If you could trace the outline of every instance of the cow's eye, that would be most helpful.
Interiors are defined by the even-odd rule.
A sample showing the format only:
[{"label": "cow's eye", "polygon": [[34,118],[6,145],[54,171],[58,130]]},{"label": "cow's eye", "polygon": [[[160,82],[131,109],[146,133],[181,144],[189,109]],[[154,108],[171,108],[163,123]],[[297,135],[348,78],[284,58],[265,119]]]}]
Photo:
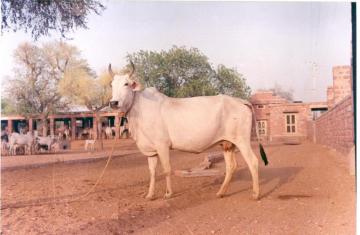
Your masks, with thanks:
[{"label": "cow's eye", "polygon": [[128,83],[123,84],[126,86],[128,86]]}]

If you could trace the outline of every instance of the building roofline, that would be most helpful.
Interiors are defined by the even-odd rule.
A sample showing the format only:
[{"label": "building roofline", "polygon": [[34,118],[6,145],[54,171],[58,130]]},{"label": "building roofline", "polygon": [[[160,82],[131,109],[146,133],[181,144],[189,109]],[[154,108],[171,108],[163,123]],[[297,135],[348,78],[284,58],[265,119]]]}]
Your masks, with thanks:
[{"label": "building roofline", "polygon": [[[57,118],[61,119],[62,118],[78,118],[91,117],[95,117],[96,113],[92,111],[87,111],[83,112],[66,112],[62,113],[52,114],[48,116],[48,120],[50,118],[58,119]],[[34,119],[41,119],[41,115],[34,115],[30,117],[26,117],[21,115],[13,114],[15,115],[5,115],[7,116],[1,115],[0,119],[3,120],[26,120],[31,118]],[[112,112],[100,111],[100,117],[115,116],[120,116],[120,112]]]}]

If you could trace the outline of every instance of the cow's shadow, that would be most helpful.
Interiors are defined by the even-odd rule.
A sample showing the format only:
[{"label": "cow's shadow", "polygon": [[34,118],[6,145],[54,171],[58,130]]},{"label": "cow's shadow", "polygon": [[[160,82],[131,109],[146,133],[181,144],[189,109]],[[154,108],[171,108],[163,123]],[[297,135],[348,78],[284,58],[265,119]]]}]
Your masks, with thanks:
[{"label": "cow's shadow", "polygon": [[[168,200],[164,200],[158,197],[154,202],[147,202],[137,199],[137,205],[144,205],[146,209],[131,207],[124,211],[118,213],[118,219],[110,219],[100,220],[83,228],[86,231],[100,230],[107,231],[116,231],[122,233],[130,233],[152,227],[167,220],[168,216],[172,217],[172,214],[192,207],[196,207],[214,200],[223,200],[216,198],[215,194],[221,185],[224,178],[223,176],[204,179],[200,178],[183,179],[191,184],[187,187],[178,188],[174,187],[175,193],[174,197]],[[278,167],[274,168],[260,168],[260,180],[261,198],[268,197],[285,184],[290,183],[303,168],[301,167]],[[249,192],[249,197],[252,193],[252,179],[248,167],[243,167],[235,172],[229,188],[230,192],[225,197],[235,196],[242,192]],[[159,191],[164,185],[165,177],[158,177],[157,182],[162,185],[157,187]],[[176,177],[173,181],[176,187],[176,181],[182,180]],[[163,206],[145,206],[150,204],[161,205]],[[142,188],[147,188],[147,184],[142,184]],[[136,220],[131,220],[131,216],[136,217]],[[188,233],[185,230],[180,232]],[[184,185],[184,181],[180,184]],[[178,230],[183,228],[175,228]],[[79,232],[75,230],[71,232]]]},{"label": "cow's shadow", "polygon": [[[96,200],[97,195],[109,195],[106,197],[115,200],[121,201],[121,197],[117,195],[118,192],[125,191],[128,186],[136,189],[133,196],[123,193],[127,200],[133,202],[124,210],[118,210],[116,219],[110,218],[94,221],[90,224],[85,224],[82,231],[76,230],[66,232],[103,231],[125,233],[129,233],[152,227],[166,220],[170,216],[178,211],[189,208],[198,206],[214,200],[218,200],[215,195],[222,183],[224,176],[209,177],[203,178],[183,178],[173,177],[174,189],[175,193],[173,198],[166,200],[162,199],[163,189],[165,185],[165,176],[157,176],[157,199],[153,202],[148,202],[139,195],[142,191],[147,192],[148,181],[137,181],[125,186],[98,188],[91,193],[89,198],[85,198],[82,203],[86,204],[91,200]],[[284,185],[293,181],[298,174],[304,168],[300,167],[284,166],[286,167],[260,167],[259,171],[260,181],[261,198],[265,198],[271,195]],[[252,179],[248,167],[243,166],[234,173],[232,181],[230,182],[229,193],[225,197],[235,196],[242,193],[252,195]],[[52,205],[51,197],[44,198],[6,205],[2,205],[2,209],[11,208],[27,207],[48,205]],[[80,192],[75,194],[57,197],[58,205],[61,201],[81,196]],[[138,159],[132,160],[138,163]],[[109,196],[110,194],[116,196]]]},{"label": "cow's shadow", "polygon": [[[264,198],[270,195],[279,188],[283,185],[293,181],[297,174],[302,171],[303,167],[277,167],[275,168],[261,168],[259,171],[259,181],[261,194],[260,195],[260,199]],[[250,190],[252,191],[252,178],[249,170],[247,167],[239,170],[234,173],[233,177],[232,182],[241,181],[249,181],[250,183],[248,187],[230,193],[229,196],[235,194],[245,191]],[[275,185],[270,183],[275,181]]]}]

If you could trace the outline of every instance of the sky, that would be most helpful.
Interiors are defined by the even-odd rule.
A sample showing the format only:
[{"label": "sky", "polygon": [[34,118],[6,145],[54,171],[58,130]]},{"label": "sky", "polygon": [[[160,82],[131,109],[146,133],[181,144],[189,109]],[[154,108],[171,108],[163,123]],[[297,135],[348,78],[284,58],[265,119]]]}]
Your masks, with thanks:
[{"label": "sky", "polygon": [[[326,101],[326,88],[332,85],[332,67],[338,65],[351,65],[351,14],[350,3],[328,2],[139,2],[109,1],[103,1],[107,8],[101,15],[90,15],[88,21],[88,30],[80,29],[68,35],[72,39],[66,41],[78,47],[93,69],[98,73],[105,69],[110,62],[117,68],[126,65],[125,55],[142,50],[169,50],[173,45],[197,48],[206,55],[214,68],[220,64],[237,69],[246,79],[253,92],[259,89],[268,89],[277,84],[286,90],[292,89],[295,100],[301,100],[305,102],[318,101]],[[3,84],[8,81],[7,76],[11,77],[14,64],[13,54],[20,42],[32,41],[31,37],[23,32],[5,32],[0,38],[0,78]],[[42,37],[37,44],[61,38],[55,34],[51,37]]]}]

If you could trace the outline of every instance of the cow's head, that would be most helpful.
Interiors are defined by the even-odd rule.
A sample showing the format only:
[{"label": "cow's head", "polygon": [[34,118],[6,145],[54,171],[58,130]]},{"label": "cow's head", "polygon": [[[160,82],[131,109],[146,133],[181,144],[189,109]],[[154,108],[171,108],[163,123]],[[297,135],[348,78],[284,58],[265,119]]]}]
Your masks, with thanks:
[{"label": "cow's head", "polygon": [[111,87],[112,85],[112,98],[110,102],[110,107],[114,109],[117,109],[121,111],[126,113],[130,108],[132,104],[134,98],[135,92],[136,91],[140,90],[140,84],[132,79],[132,75],[134,74],[135,70],[134,64],[131,61],[132,70],[131,72],[124,75],[115,74],[112,70],[111,68],[111,64],[109,64],[108,71],[112,78]]}]

